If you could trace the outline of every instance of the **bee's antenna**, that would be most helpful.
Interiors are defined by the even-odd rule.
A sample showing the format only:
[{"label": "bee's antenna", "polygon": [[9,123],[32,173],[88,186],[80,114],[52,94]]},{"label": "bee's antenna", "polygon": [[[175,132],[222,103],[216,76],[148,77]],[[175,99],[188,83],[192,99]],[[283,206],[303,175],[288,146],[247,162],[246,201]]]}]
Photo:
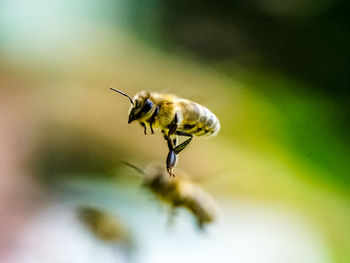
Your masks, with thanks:
[{"label": "bee's antenna", "polygon": [[111,87],[110,90],[112,90],[121,94],[129,98],[129,99],[132,105],[133,103],[134,105],[132,98],[128,95],[123,92]]},{"label": "bee's antenna", "polygon": [[125,161],[123,161],[124,164],[134,169],[142,175],[145,175],[145,172],[140,168],[136,166]]}]

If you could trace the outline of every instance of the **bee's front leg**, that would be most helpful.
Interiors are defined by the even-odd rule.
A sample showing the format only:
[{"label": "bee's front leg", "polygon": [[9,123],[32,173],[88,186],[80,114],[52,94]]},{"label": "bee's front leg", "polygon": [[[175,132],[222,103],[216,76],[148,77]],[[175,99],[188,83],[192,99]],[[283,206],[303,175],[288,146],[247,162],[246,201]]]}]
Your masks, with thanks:
[{"label": "bee's front leg", "polygon": [[147,135],[147,133],[146,126],[144,122],[140,122],[141,125],[144,129],[144,134]]}]

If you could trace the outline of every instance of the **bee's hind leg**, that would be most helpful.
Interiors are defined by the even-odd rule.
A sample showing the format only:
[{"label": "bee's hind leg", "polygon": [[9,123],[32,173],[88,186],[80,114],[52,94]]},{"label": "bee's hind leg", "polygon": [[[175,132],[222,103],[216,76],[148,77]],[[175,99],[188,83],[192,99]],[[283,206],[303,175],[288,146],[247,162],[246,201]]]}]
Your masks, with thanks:
[{"label": "bee's hind leg", "polygon": [[178,127],[179,119],[178,114],[176,113],[173,120],[172,121],[169,126],[168,136],[169,134],[169,136],[175,134]]},{"label": "bee's hind leg", "polygon": [[167,157],[166,161],[167,167],[167,171],[171,177],[175,177],[175,175],[172,171],[175,166],[177,161],[177,157],[174,150],[170,150]]},{"label": "bee's hind leg", "polygon": [[171,177],[175,177],[175,175],[172,170],[176,165],[177,161],[177,157],[176,154],[177,154],[175,145],[177,144],[176,131],[178,127],[179,119],[178,113],[175,113],[174,119],[171,122],[169,126],[169,131],[168,129],[167,135],[164,131],[164,137],[167,141],[169,150],[166,161],[167,170],[169,174]]},{"label": "bee's hind leg", "polygon": [[185,141],[184,142],[180,144],[175,146],[174,149],[175,154],[178,154],[179,153],[187,147],[191,141],[193,137],[193,135],[185,132],[180,131],[176,131],[176,135],[183,136],[191,137]]},{"label": "bee's hind leg", "polygon": [[175,177],[175,175],[172,171],[175,166],[177,161],[177,157],[175,152],[174,149],[174,141],[168,136],[164,134],[164,138],[166,139],[168,145],[169,151],[166,161],[167,171],[171,177]]},{"label": "bee's hind leg", "polygon": [[176,136],[173,140],[172,138],[173,146],[174,144],[175,148],[178,143],[178,139]]}]

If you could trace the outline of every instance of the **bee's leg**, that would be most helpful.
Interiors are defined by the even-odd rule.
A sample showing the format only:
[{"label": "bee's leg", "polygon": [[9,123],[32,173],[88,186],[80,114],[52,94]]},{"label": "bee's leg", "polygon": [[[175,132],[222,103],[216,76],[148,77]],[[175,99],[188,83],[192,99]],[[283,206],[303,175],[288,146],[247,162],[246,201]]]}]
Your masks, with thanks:
[{"label": "bee's leg", "polygon": [[167,224],[169,227],[173,227],[175,223],[175,219],[177,218],[175,218],[177,215],[177,207],[173,206],[171,206],[169,212],[167,223]]},{"label": "bee's leg", "polygon": [[151,133],[154,134],[153,128],[152,126],[155,120],[155,118],[159,113],[159,106],[157,106],[153,114],[152,115],[152,116],[150,120],[150,125]]},{"label": "bee's leg", "polygon": [[180,131],[177,131],[176,133],[177,135],[191,137],[182,143],[176,146],[174,149],[175,154],[177,154],[181,152],[182,150],[186,148],[191,141],[193,137],[193,135],[191,134]]},{"label": "bee's leg", "polygon": [[204,222],[203,221],[198,219],[197,222],[197,224],[199,231],[203,231],[204,233],[205,229],[204,226]]},{"label": "bee's leg", "polygon": [[146,127],[145,123],[142,122],[140,123],[141,125],[144,129],[144,134],[147,135]]},{"label": "bee's leg", "polygon": [[173,150],[174,150],[174,146],[173,142],[170,137],[165,134],[163,134],[164,138],[167,142],[168,147],[170,151]]},{"label": "bee's leg", "polygon": [[168,155],[167,156],[166,162],[167,170],[169,174],[171,177],[175,177],[175,175],[172,171],[173,168],[175,167],[177,160],[176,154],[175,154],[173,141],[169,136],[164,134],[164,138],[166,139],[168,145],[169,151]]},{"label": "bee's leg", "polygon": [[174,148],[174,152],[177,154],[178,154],[187,147],[190,142],[191,142],[192,138],[189,138],[189,139],[185,141],[179,145]]},{"label": "bee's leg", "polygon": [[175,148],[178,143],[178,139],[176,135],[175,137],[172,141],[174,146],[175,146]]},{"label": "bee's leg", "polygon": [[177,157],[174,150],[170,150],[167,157],[166,161],[167,167],[167,171],[171,177],[175,177],[175,175],[172,171],[175,166],[177,161]]},{"label": "bee's leg", "polygon": [[176,113],[174,118],[170,124],[168,134],[169,135],[175,134],[176,131],[178,127],[178,114]]},{"label": "bee's leg", "polygon": [[191,134],[186,132],[180,131],[176,131],[176,135],[181,136],[191,137],[192,139],[193,135]]}]

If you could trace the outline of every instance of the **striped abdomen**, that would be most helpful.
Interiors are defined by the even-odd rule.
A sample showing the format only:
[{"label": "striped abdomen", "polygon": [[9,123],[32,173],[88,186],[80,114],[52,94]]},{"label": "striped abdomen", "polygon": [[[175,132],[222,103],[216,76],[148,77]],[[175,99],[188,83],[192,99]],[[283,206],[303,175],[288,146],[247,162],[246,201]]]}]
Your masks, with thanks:
[{"label": "striped abdomen", "polygon": [[205,107],[189,100],[182,99],[177,102],[179,111],[181,111],[182,115],[182,122],[179,126],[178,130],[198,136],[211,136],[215,135],[219,132],[220,128],[220,123],[216,116],[209,110]]}]

